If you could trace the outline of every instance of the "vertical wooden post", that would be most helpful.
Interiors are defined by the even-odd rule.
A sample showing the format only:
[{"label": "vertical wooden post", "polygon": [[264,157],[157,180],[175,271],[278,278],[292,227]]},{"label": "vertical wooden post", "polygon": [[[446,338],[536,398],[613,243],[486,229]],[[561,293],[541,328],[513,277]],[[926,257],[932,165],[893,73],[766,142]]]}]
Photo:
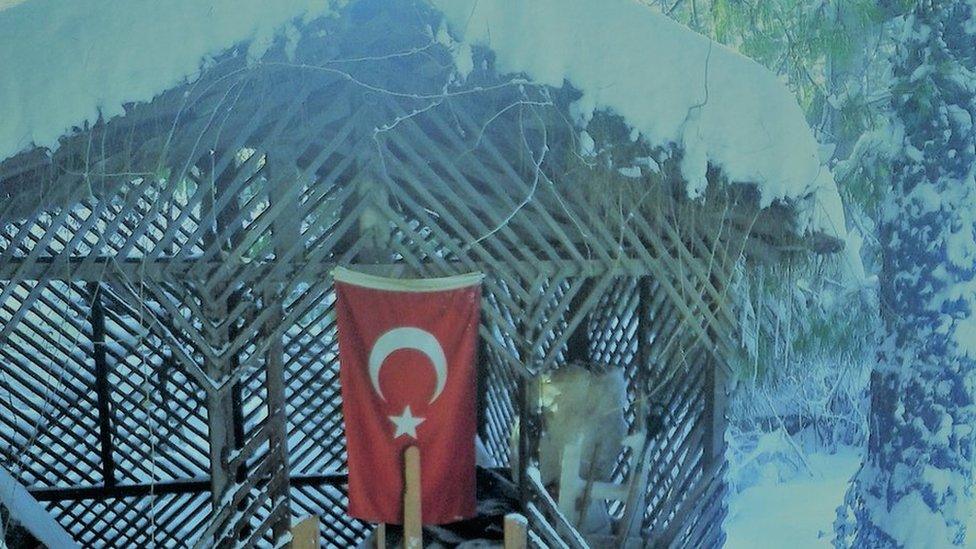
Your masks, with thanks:
[{"label": "vertical wooden post", "polygon": [[116,482],[112,435],[113,414],[111,406],[111,391],[108,378],[109,370],[106,348],[106,336],[104,308],[101,295],[100,284],[92,281],[88,286],[88,292],[92,301],[89,319],[92,332],[92,356],[95,367],[95,373],[99,436],[99,446],[103,477],[103,483],[107,486],[114,486]]},{"label": "vertical wooden post", "polygon": [[488,422],[488,407],[489,403],[488,398],[490,369],[488,351],[483,338],[479,335],[477,342],[476,367],[476,385],[477,411],[479,415],[477,419],[477,435],[484,441],[488,440],[487,424]]},{"label": "vertical wooden post", "polygon": [[419,447],[411,446],[405,450],[404,469],[404,508],[403,531],[405,549],[419,549],[423,548],[422,533],[422,516],[421,493],[420,462]]},{"label": "vertical wooden post", "polygon": [[377,526],[375,533],[376,549],[386,549],[387,546],[386,541],[386,523],[382,523]]},{"label": "vertical wooden post", "polygon": [[646,462],[649,445],[657,433],[651,431],[647,421],[651,403],[646,400],[650,392],[652,369],[650,347],[651,330],[653,325],[651,305],[653,298],[651,277],[645,276],[639,278],[637,282],[638,301],[637,314],[637,346],[635,359],[636,363],[634,378],[636,400],[634,406],[636,431],[645,434],[640,449],[634,449],[631,454],[631,468],[628,493],[623,518],[614,525],[618,546],[624,546],[629,537],[636,521],[638,531],[644,519],[648,480],[650,472]]},{"label": "vertical wooden post", "polygon": [[531,407],[533,403],[529,395],[530,391],[528,374],[519,372],[517,389],[519,424],[517,453],[518,463],[518,490],[521,507],[525,509],[528,505],[530,498],[530,492],[527,477],[532,453],[530,445],[530,433],[534,426]]},{"label": "vertical wooden post", "polygon": [[[218,388],[206,387],[207,395],[208,432],[210,458],[211,498],[215,516],[223,503],[226,493],[234,482],[234,472],[229,470],[228,457],[235,447],[233,390],[224,384]],[[216,212],[217,195],[223,192],[233,179],[236,170],[229,168],[222,174],[213,174],[207,179],[208,191],[201,203],[201,217],[208,225],[202,236],[205,249],[226,244],[218,241],[225,218],[218,219],[220,212]],[[220,383],[229,376],[232,370],[231,360],[225,356],[220,355],[205,361],[205,370],[209,377],[216,382]],[[200,295],[206,322],[221,322],[227,318],[227,302],[215,300],[211,295]],[[225,330],[204,333],[206,339],[203,343],[213,349],[224,349],[228,344],[229,332]],[[183,282],[193,288],[197,288],[200,280]],[[223,536],[224,525],[217,525],[218,538]],[[213,167],[201,167],[207,171]]]},{"label": "vertical wooden post", "polygon": [[[591,360],[590,346],[590,314],[586,314],[575,328],[566,341],[566,362],[586,366]],[[584,304],[593,292],[594,283],[592,278],[586,278],[581,284],[580,289],[571,301],[567,314],[567,319],[571,319],[578,311],[583,310]]]},{"label": "vertical wooden post", "polygon": [[504,523],[504,549],[527,549],[527,531],[528,523],[526,518],[522,515],[515,513],[511,513],[505,516]]},{"label": "vertical wooden post", "polygon": [[[637,343],[637,350],[636,354],[637,366],[635,373],[636,394],[641,396],[645,395],[650,391],[651,365],[650,340],[653,323],[651,307],[653,296],[651,285],[652,281],[650,277],[645,276],[638,279],[638,305],[637,310],[638,314]],[[647,418],[638,418],[642,421]]]},{"label": "vertical wooden post", "polygon": [[703,458],[706,466],[725,459],[725,435],[727,428],[726,412],[728,396],[728,376],[724,365],[718,363],[714,360],[707,360],[705,364],[706,369],[705,376],[706,383],[705,392],[705,407],[703,420],[708,423],[708,427],[703,442]]},{"label": "vertical wooden post", "polygon": [[[518,372],[518,381],[517,390],[519,422],[518,443],[517,453],[518,457],[518,484],[519,498],[522,509],[526,509],[531,499],[531,491],[527,477],[529,469],[537,462],[539,435],[541,428],[538,379],[530,367]],[[541,362],[536,358],[536,351],[529,342],[534,341],[533,328],[520,321],[518,333],[525,334],[519,345],[519,354],[524,365],[537,365]]]},{"label": "vertical wooden post", "polygon": [[[290,494],[290,463],[287,438],[285,353],[283,335],[274,335],[285,315],[283,305],[285,299],[283,283],[277,282],[266,283],[262,299],[263,306],[274,310],[273,319],[268,321],[263,328],[261,338],[273,338],[266,352],[266,382],[268,414],[267,425],[271,432],[269,438],[269,452],[281,466],[272,475],[274,481],[269,491],[272,501],[279,502],[281,511],[279,517],[272,525],[273,539],[277,542],[283,538],[290,524],[291,507]],[[288,260],[288,255],[293,247],[303,247],[300,216],[279,215],[272,224],[272,238],[276,267]],[[302,184],[297,178],[291,176],[279,165],[272,163],[268,170],[269,174],[268,185],[278,181],[283,188],[298,186]],[[273,207],[282,199],[271,193],[269,202]],[[290,206],[298,210],[297,200],[291,199]],[[316,518],[316,536],[318,523]]]},{"label": "vertical wooden post", "polygon": [[[704,452],[703,459],[705,467],[725,460],[725,437],[728,421],[726,417],[728,402],[729,381],[728,366],[713,358],[705,361],[706,376],[704,421],[708,422],[708,430],[704,440],[703,447]],[[723,291],[725,282],[712,274],[709,281],[719,291]],[[709,326],[709,335],[717,340],[717,335],[712,334],[717,330],[732,329],[726,326]],[[713,304],[709,299],[708,304],[711,309]]]}]

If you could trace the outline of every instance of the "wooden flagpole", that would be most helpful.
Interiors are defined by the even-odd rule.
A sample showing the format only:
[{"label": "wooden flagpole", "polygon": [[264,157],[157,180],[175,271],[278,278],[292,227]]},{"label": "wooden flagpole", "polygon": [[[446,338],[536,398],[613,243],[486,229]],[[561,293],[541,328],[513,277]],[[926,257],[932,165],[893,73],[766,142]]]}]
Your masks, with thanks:
[{"label": "wooden flagpole", "polygon": [[420,456],[419,447],[411,446],[405,450],[404,471],[405,488],[404,493],[404,518],[403,525],[404,549],[419,549],[423,548],[422,529],[421,484],[420,471]]},{"label": "wooden flagpole", "polygon": [[515,513],[509,513],[504,518],[504,549],[527,549],[527,530],[528,524],[526,518],[522,515]]},{"label": "wooden flagpole", "polygon": [[386,540],[386,523],[380,523],[377,527],[375,533],[376,549],[387,549]]}]

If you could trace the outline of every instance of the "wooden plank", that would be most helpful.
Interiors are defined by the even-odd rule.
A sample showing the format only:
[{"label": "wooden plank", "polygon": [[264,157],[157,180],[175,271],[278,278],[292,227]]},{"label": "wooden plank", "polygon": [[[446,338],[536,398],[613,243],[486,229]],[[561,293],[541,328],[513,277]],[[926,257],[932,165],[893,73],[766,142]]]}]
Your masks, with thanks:
[{"label": "wooden plank", "polygon": [[527,549],[527,541],[528,521],[523,515],[516,513],[509,513],[504,518],[504,549]]},{"label": "wooden plank", "polygon": [[554,501],[545,488],[537,475],[527,475],[527,484],[532,495],[532,501],[538,503],[548,524],[557,529],[563,542],[572,549],[588,549],[588,544],[564,515],[559,510],[558,504]]},{"label": "wooden plank", "polygon": [[[283,179],[281,174],[264,182],[265,191],[269,197],[270,208],[261,213],[258,219],[248,227],[248,234],[238,246],[220,259],[214,270],[210,271],[215,281],[224,278],[239,277],[241,270],[247,269],[248,262],[243,262],[243,255],[256,241],[279,218],[287,215],[281,208],[288,206],[287,217],[292,217],[299,222],[320,205],[317,199],[297,200],[302,193],[302,182],[316,182],[315,172],[336,150],[361,119],[361,115],[358,113],[349,119],[327,145],[321,149],[313,161],[292,178]],[[323,200],[333,186],[335,179],[344,173],[346,169],[354,165],[353,160],[350,156],[338,164],[324,181],[319,182],[311,192]],[[289,261],[305,249],[301,237],[286,242],[290,245],[288,251],[279,246],[276,256],[279,260],[284,257]],[[270,192],[271,187],[279,187],[281,182],[285,183],[286,193]],[[214,291],[209,283],[206,291]],[[275,200],[270,200],[271,194],[275,194]],[[270,157],[270,162],[274,163],[275,159]],[[347,185],[351,191],[351,185]]]},{"label": "wooden plank", "polygon": [[[60,270],[55,272],[47,267],[53,263],[52,258],[40,258],[35,261],[27,261],[22,258],[13,258],[6,264],[0,264],[0,281],[19,281],[46,280],[89,282],[102,282],[113,272],[124,280],[134,282],[145,280],[180,280],[191,270],[197,268],[197,259],[185,259],[161,258],[154,260],[135,258],[123,259],[104,255],[86,266],[82,264],[83,258],[66,258]],[[239,267],[247,269],[251,273],[248,277],[266,280],[275,280],[291,283],[319,280],[338,264],[354,269],[362,267],[355,261],[338,262],[327,253],[320,252],[310,256],[308,260],[292,258],[287,261],[272,259],[239,262]],[[622,259],[611,266],[597,260],[578,262],[563,260],[526,260],[515,266],[520,269],[535,266],[537,272],[577,277],[630,276],[650,275],[650,271],[641,260]],[[475,260],[468,265],[487,273],[494,273],[498,265],[492,262]],[[467,266],[454,262],[448,262],[450,272],[462,272]],[[200,268],[206,269],[219,267],[220,261]],[[280,271],[273,271],[279,267],[285,267]],[[397,267],[391,264],[389,268]]]},{"label": "wooden plank", "polygon": [[[597,303],[601,295],[614,281],[612,277],[608,276],[597,281],[586,298],[581,304],[579,310],[575,311],[572,317],[566,319],[566,325],[564,329],[559,331],[552,347],[554,350],[549,353],[544,359],[542,363],[543,370],[547,369],[553,365],[557,358],[557,352],[566,342],[576,329],[585,319],[587,314]],[[569,305],[568,300],[564,305]]]},{"label": "wooden plank", "polygon": [[527,516],[530,520],[530,524],[538,525],[533,528],[538,530],[540,534],[535,534],[532,528],[529,531],[529,536],[539,540],[537,547],[548,549],[554,548],[559,549],[570,549],[571,546],[565,542],[555,530],[549,519],[535,503],[529,503],[525,510]]},{"label": "wooden plank", "polygon": [[[410,207],[410,211],[437,235],[443,245],[449,249],[463,263],[474,264],[478,259],[465,251],[470,247],[470,251],[483,262],[497,266],[503,262],[516,270],[525,264],[517,262],[512,250],[506,249],[504,245],[493,240],[489,242],[495,250],[490,252],[480,244],[473,244],[476,238],[451,212],[449,208],[425,188],[425,179],[440,183],[440,188],[450,188],[451,185],[443,181],[427,164],[416,158],[414,165],[423,170],[423,178],[413,173],[407,165],[402,163],[391,155],[387,162],[404,173],[404,179],[425,202],[424,207],[411,195],[398,188],[395,182],[391,182],[391,191],[406,205]],[[462,215],[477,228],[482,228],[485,232],[489,230],[472,211],[464,211],[462,206]],[[491,272],[511,284],[515,279],[504,269],[494,268]],[[439,217],[449,226],[450,232],[442,227],[428,212],[428,207],[437,212]],[[520,287],[514,283],[514,290],[521,291]],[[456,207],[452,201],[451,206]],[[456,241],[459,236],[461,241]]]},{"label": "wooden plank", "polygon": [[404,516],[403,521],[404,549],[421,549],[423,544],[421,495],[421,479],[420,452],[417,446],[409,446],[404,453]]},{"label": "wooden plank", "polygon": [[703,413],[703,421],[707,423],[709,432],[704,443],[704,450],[710,464],[715,461],[725,461],[725,441],[728,419],[727,420],[728,387],[726,370],[718,366],[713,361],[708,361],[705,366],[706,370],[705,393],[705,409]]}]

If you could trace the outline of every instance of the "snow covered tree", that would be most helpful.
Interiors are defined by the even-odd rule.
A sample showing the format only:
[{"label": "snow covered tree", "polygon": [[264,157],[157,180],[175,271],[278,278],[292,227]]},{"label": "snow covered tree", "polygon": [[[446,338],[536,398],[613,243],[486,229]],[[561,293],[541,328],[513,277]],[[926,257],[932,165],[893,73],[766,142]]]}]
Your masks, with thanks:
[{"label": "snow covered tree", "polygon": [[870,385],[869,444],[866,460],[854,481],[855,547],[933,546],[964,545],[976,539],[966,528],[972,502],[976,415],[976,245],[973,228],[976,221],[976,134],[976,3],[972,0],[922,0],[899,19],[899,39],[892,58],[891,129],[897,152],[892,164],[892,189],[883,210],[880,230],[883,253],[881,292],[883,335]]}]

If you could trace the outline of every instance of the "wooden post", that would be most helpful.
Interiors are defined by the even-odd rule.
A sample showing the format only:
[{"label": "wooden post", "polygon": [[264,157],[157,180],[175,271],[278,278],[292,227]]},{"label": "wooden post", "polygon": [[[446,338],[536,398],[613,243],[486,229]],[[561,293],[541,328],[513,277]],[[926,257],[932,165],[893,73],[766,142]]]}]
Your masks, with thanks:
[{"label": "wooden post", "polygon": [[109,376],[110,367],[108,363],[106,348],[106,335],[104,306],[102,302],[100,283],[92,282],[87,285],[91,301],[91,306],[89,319],[92,336],[92,357],[95,368],[95,380],[99,442],[103,479],[103,484],[107,486],[114,486],[116,482],[112,434],[113,416],[110,391]]},{"label": "wooden post", "polygon": [[292,549],[318,549],[320,546],[320,539],[319,520],[318,516],[313,515],[305,518],[297,524],[292,527]]},{"label": "wooden post", "polygon": [[404,495],[404,513],[403,532],[405,549],[419,549],[423,548],[422,531],[422,518],[420,464],[420,458],[419,447],[411,446],[405,450],[405,457],[404,482],[405,486]]},{"label": "wooden post", "polygon": [[523,515],[516,513],[511,513],[505,516],[504,523],[504,549],[527,549],[527,530],[528,524],[527,520]]},{"label": "wooden post", "polygon": [[377,527],[375,533],[376,549],[386,549],[386,523],[380,523]]},{"label": "wooden post", "polygon": [[[270,453],[280,465],[272,475],[274,481],[268,495],[286,509],[272,525],[273,540],[277,541],[282,539],[289,526],[291,513],[288,441],[286,407],[286,376],[284,346],[284,336],[273,337],[276,330],[284,320],[285,316],[283,307],[285,287],[280,283],[266,283],[262,297],[263,306],[274,310],[273,318],[264,325],[261,338],[271,339],[265,357],[267,403],[268,417],[265,421],[271,432],[269,438]],[[276,261],[285,261],[292,249],[301,246],[301,220],[296,216],[280,215],[272,223],[272,241]],[[298,177],[291,177],[280,164],[275,163],[268,167],[269,185],[275,180],[280,181],[283,188],[300,187],[302,183]],[[286,208],[298,208],[298,199],[281,197],[272,192],[269,196],[269,205],[276,208],[283,199],[288,201]],[[291,191],[286,197],[290,196],[296,191]]]}]

